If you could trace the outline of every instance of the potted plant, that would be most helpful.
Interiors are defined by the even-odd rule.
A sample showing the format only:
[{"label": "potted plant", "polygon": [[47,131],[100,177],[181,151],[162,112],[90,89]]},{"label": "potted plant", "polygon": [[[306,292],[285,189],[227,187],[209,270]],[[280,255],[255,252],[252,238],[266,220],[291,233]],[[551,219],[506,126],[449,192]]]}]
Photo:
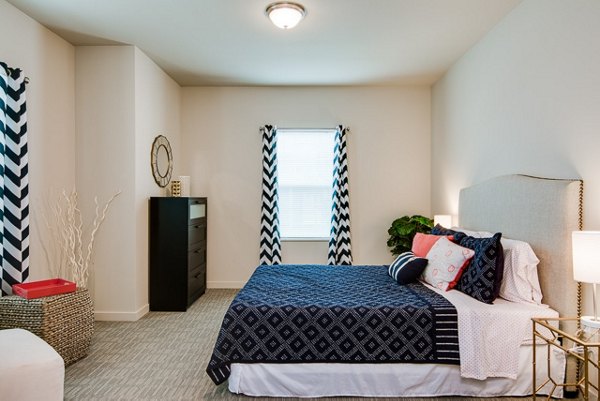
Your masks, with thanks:
[{"label": "potted plant", "polygon": [[433,220],[427,217],[419,215],[414,215],[412,216],[404,216],[393,221],[392,225],[388,230],[389,238],[387,241],[387,246],[391,248],[391,253],[395,256],[411,250],[412,242],[414,237],[417,232],[426,233],[432,229],[433,225]]}]

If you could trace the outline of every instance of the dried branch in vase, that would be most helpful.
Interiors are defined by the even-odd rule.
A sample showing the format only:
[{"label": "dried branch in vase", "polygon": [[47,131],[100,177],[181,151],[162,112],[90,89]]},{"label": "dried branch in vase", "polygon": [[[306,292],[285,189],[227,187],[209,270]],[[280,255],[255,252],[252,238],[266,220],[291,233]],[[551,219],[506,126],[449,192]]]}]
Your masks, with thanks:
[{"label": "dried branch in vase", "polygon": [[[61,196],[50,207],[50,215],[41,213],[46,228],[50,238],[54,242],[53,246],[49,246],[48,241],[41,241],[44,254],[51,274],[55,277],[61,277],[75,282],[78,287],[86,287],[91,267],[95,240],[98,232],[107,215],[111,203],[122,191],[116,192],[101,208],[96,196],[94,200],[95,206],[95,217],[88,231],[84,226],[81,211],[78,205],[78,194],[74,189],[68,194],[64,189]],[[85,239],[84,235],[89,231],[89,235],[87,239],[87,244],[84,248]]]}]

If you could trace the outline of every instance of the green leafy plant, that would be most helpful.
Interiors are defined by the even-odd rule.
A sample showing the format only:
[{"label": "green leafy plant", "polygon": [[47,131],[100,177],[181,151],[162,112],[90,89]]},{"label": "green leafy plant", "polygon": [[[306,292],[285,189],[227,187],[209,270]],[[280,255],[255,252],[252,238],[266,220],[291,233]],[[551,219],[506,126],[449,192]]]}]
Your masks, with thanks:
[{"label": "green leafy plant", "polygon": [[412,242],[414,237],[417,232],[426,233],[432,229],[433,225],[433,219],[419,215],[414,215],[412,216],[404,216],[393,221],[392,225],[388,230],[389,238],[387,241],[387,245],[393,255],[398,255],[404,252],[411,250]]}]

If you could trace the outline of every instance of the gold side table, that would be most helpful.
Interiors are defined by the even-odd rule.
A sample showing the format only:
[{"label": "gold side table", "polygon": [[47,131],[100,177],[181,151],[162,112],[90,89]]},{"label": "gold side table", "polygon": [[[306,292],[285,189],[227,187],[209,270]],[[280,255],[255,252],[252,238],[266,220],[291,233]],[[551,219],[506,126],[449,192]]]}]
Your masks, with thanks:
[{"label": "gold side table", "polygon": [[[566,387],[577,388],[581,393],[584,400],[590,401],[590,387],[598,393],[600,380],[600,338],[600,330],[592,329],[589,333],[579,329],[576,333],[568,333],[558,328],[559,322],[572,321],[576,322],[578,318],[533,318],[533,399],[537,400],[537,394],[547,383],[552,383],[552,390],[545,400],[550,400],[557,387],[568,388]],[[553,347],[562,350],[567,357],[573,358],[580,366],[580,377],[570,382],[558,383],[552,378],[551,355]],[[539,385],[536,382],[536,344],[546,344],[547,360],[547,379]],[[590,382],[590,376],[595,373],[596,377],[596,383]]]}]

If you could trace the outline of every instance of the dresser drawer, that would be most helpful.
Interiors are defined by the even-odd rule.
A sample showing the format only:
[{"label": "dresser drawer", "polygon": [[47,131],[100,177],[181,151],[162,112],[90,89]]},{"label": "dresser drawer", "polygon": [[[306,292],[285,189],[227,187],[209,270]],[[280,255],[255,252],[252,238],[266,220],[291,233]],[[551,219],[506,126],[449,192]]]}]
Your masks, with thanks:
[{"label": "dresser drawer", "polygon": [[206,287],[206,272],[204,268],[202,269],[197,269],[195,274],[190,276],[188,279],[188,291],[189,297],[203,293]]},{"label": "dresser drawer", "polygon": [[194,244],[201,241],[205,241],[206,239],[206,224],[193,224],[195,225],[190,225],[188,229],[188,244]]},{"label": "dresser drawer", "polygon": [[191,287],[192,282],[190,282],[190,286],[188,290],[188,297],[187,301],[188,307],[192,305],[206,290],[205,275],[194,282],[195,286]]},{"label": "dresser drawer", "polygon": [[193,245],[188,253],[188,270],[191,271],[199,265],[206,263],[206,241],[202,241]]},{"label": "dresser drawer", "polygon": [[189,201],[189,224],[191,225],[198,224],[202,224],[206,225],[206,221],[207,205],[206,199],[198,198],[191,198]]},{"label": "dresser drawer", "polygon": [[191,267],[188,273],[188,277],[191,278],[198,275],[201,272],[206,272],[206,263],[199,265],[192,268]]}]

